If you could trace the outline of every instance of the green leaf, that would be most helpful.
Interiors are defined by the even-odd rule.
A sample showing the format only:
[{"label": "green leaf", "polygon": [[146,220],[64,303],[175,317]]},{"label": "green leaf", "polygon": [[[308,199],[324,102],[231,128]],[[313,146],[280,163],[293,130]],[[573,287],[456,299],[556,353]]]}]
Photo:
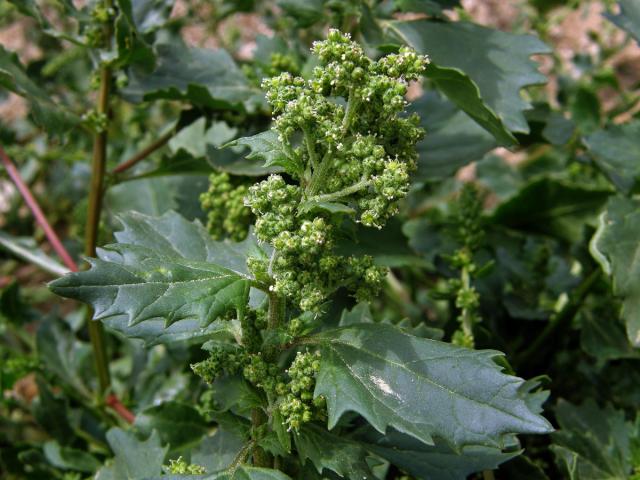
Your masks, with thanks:
[{"label": "green leaf", "polygon": [[633,425],[625,421],[624,412],[615,410],[611,407],[600,409],[593,400],[589,400],[579,407],[561,400],[556,407],[556,417],[561,429],[552,435],[553,444],[551,448],[556,458],[556,462],[567,475],[570,480],[621,480],[629,478],[633,467],[630,463],[630,439],[638,436]]},{"label": "green leaf", "polygon": [[581,322],[581,344],[584,351],[602,362],[627,358],[635,359],[640,358],[640,350],[633,347],[630,343],[623,325],[615,318],[601,316],[597,314],[585,314]]},{"label": "green leaf", "polygon": [[611,181],[622,193],[629,194],[634,189],[640,176],[640,120],[624,125],[613,125],[604,130],[599,130],[584,138],[584,142],[597,166],[604,172]]},{"label": "green leaf", "polygon": [[252,250],[260,254],[251,236],[241,243],[214,242],[199,221],[190,222],[174,212],[169,212],[161,217],[152,217],[132,212],[120,218],[124,229],[114,235],[119,243],[98,250],[98,259],[89,259],[91,270],[70,274],[50,284],[51,289],[57,294],[89,303],[94,308],[94,320],[125,316],[130,326],[146,321],[163,319],[167,326],[184,319],[197,320],[203,328],[232,308],[242,311],[247,305],[251,280],[246,268],[246,257]]},{"label": "green leaf", "polygon": [[163,99],[187,101],[196,106],[218,109],[245,109],[251,112],[264,102],[261,91],[250,85],[247,79],[228,53],[221,49],[217,50],[188,47],[179,43],[167,44],[161,43],[155,45],[156,55],[156,69],[150,73],[134,70],[129,71],[129,85],[121,92],[127,100],[135,102]]},{"label": "green leaf", "polygon": [[119,428],[112,428],[107,433],[108,442],[115,455],[113,465],[101,469],[96,476],[96,480],[139,480],[159,475],[161,474],[165,456],[167,452],[167,447],[161,447],[160,436],[154,431],[145,441],[140,441],[133,433],[125,431]]},{"label": "green leaf", "polygon": [[493,214],[492,220],[496,223],[510,227],[538,233],[544,233],[560,237],[570,242],[578,242],[582,239],[583,231],[585,224],[594,223],[596,215],[611,194],[608,190],[598,189],[575,183],[544,177],[532,181],[524,186],[518,193],[497,207]]},{"label": "green leaf", "polygon": [[395,7],[404,12],[419,12],[431,15],[442,15],[444,9],[451,9],[460,6],[459,0],[394,0]]},{"label": "green leaf", "polygon": [[205,467],[208,473],[215,473],[220,472],[228,468],[241,450],[244,445],[244,440],[233,432],[224,429],[219,426],[214,435],[207,437],[192,451],[191,458],[192,463]]},{"label": "green leaf", "polygon": [[97,470],[100,466],[100,462],[91,454],[81,450],[61,446],[57,441],[47,441],[43,447],[43,452],[47,460],[53,465],[62,469],[91,473]]},{"label": "green leaf", "polygon": [[631,0],[618,0],[618,2],[620,13],[616,15],[609,13],[605,13],[605,16],[611,21],[619,27],[625,30],[633,36],[636,41],[640,43],[640,5],[637,1]]},{"label": "green leaf", "polygon": [[289,157],[286,153],[278,137],[278,133],[271,129],[250,137],[243,137],[230,142],[225,146],[240,146],[250,148],[250,153],[245,157],[248,159],[263,159],[265,167],[280,167],[289,172],[298,175],[302,174],[303,166],[297,161]]},{"label": "green leaf", "polygon": [[132,16],[138,31],[144,33],[148,33],[165,25],[169,19],[172,10],[176,0],[137,0],[132,3]]},{"label": "green leaf", "polygon": [[623,302],[621,314],[626,324],[627,335],[632,344],[636,347],[640,346],[640,201],[619,197],[613,197],[609,202],[605,211],[600,217],[599,226],[590,244],[591,253],[606,273],[612,277],[614,292],[617,296],[621,297]]},{"label": "green leaf", "polygon": [[389,427],[410,435],[427,444],[433,444],[433,436],[439,437],[456,449],[470,444],[502,448],[517,433],[548,433],[552,429],[545,419],[532,411],[528,403],[529,394],[523,388],[524,380],[502,373],[493,359],[501,354],[495,351],[475,351],[436,341],[414,337],[395,327],[381,324],[362,324],[355,326],[326,331],[309,338],[308,342],[319,346],[322,351],[321,367],[314,394],[326,396],[329,428],[333,428],[345,412],[354,411],[365,417],[372,426],[382,433]]},{"label": "green leaf", "polygon": [[419,113],[421,120],[421,124],[428,134],[417,146],[419,154],[417,173],[412,177],[413,182],[430,181],[435,181],[452,176],[460,168],[474,161],[481,159],[485,154],[496,146],[495,138],[478,124],[472,118],[436,92],[428,92],[418,100],[412,103],[408,110]]},{"label": "green leaf", "polygon": [[53,136],[61,136],[79,123],[80,119],[75,115],[54,102],[50,94],[41,89],[35,82],[31,80],[15,53],[11,53],[0,46],[0,88],[4,88],[26,98],[29,101],[34,122]]},{"label": "green leaf", "polygon": [[365,440],[364,447],[371,452],[381,457],[420,480],[464,480],[471,474],[479,471],[495,469],[500,464],[518,455],[521,451],[517,450],[506,454],[498,448],[472,445],[463,448],[460,452],[456,452],[445,444],[439,442],[432,446],[422,444],[412,437],[393,431],[384,436],[369,435]]},{"label": "green leaf", "polygon": [[46,321],[41,323],[36,335],[36,346],[39,360],[49,373],[54,374],[61,381],[72,388],[90,398],[91,394],[81,375],[92,363],[91,345],[77,340],[73,332],[60,321],[54,318],[50,318]]},{"label": "green leaf", "polygon": [[166,402],[146,409],[136,415],[135,426],[146,435],[153,431],[157,431],[163,444],[168,445],[172,451],[181,450],[197,444],[208,430],[205,420],[193,407],[176,402]]},{"label": "green leaf", "polygon": [[44,270],[57,276],[61,276],[69,272],[70,270],[48,255],[40,249],[33,238],[27,237],[15,237],[5,232],[0,231],[0,246],[20,258],[28,262],[38,266]]},{"label": "green leaf", "polygon": [[373,475],[366,461],[367,451],[357,442],[327,431],[322,427],[311,424],[301,429],[294,437],[297,451],[303,464],[308,460],[312,462],[320,474],[326,469],[334,472],[341,477],[362,479],[373,478]]},{"label": "green leaf", "polygon": [[114,21],[115,29],[115,36],[117,47],[118,64],[122,66],[135,65],[147,71],[152,70],[155,64],[155,55],[151,46],[144,39],[138,29],[134,15],[135,4],[143,8],[151,2],[145,1],[132,2],[132,0],[116,0],[118,7],[118,15]]},{"label": "green leaf", "polygon": [[278,0],[277,5],[288,15],[293,18],[297,26],[303,28],[309,27],[323,18],[324,10],[324,0]]},{"label": "green leaf", "polygon": [[517,35],[487,28],[467,22],[437,22],[426,20],[411,21],[392,21],[385,24],[388,30],[421,53],[429,55],[433,62],[427,70],[427,75],[454,103],[495,136],[499,143],[508,145],[516,142],[508,131],[526,133],[530,130],[522,111],[530,108],[530,104],[521,97],[520,90],[528,85],[544,83],[546,78],[537,71],[536,63],[530,59],[530,55],[550,53],[549,48],[536,37],[528,35]]}]

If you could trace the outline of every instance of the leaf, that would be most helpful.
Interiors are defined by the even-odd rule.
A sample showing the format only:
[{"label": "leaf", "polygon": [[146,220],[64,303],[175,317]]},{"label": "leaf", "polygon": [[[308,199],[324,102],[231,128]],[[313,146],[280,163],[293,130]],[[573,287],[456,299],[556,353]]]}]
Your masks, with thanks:
[{"label": "leaf", "polygon": [[164,26],[168,21],[176,0],[137,0],[132,2],[132,13],[133,19],[138,31],[143,33],[147,33]]},{"label": "leaf", "polygon": [[78,392],[84,394],[87,398],[91,397],[90,390],[84,381],[81,375],[92,362],[91,347],[86,343],[77,340],[73,332],[60,321],[50,317],[47,321],[41,322],[36,335],[36,346],[39,360],[49,373],[56,375],[58,379]]},{"label": "leaf", "polygon": [[16,54],[8,51],[0,45],[0,88],[4,88],[26,98],[29,101],[34,122],[53,136],[61,136],[80,122],[79,118],[53,101],[50,94],[41,89],[29,76],[20,62]]},{"label": "leaf", "polygon": [[228,53],[221,49],[216,50],[191,47],[178,43],[167,44],[161,43],[155,45],[156,55],[156,68],[151,74],[132,69],[129,73],[129,85],[121,91],[126,100],[137,102],[163,99],[187,101],[196,106],[218,109],[245,109],[252,112],[264,102],[262,94],[257,88],[250,85],[247,79]]},{"label": "leaf", "polygon": [[[171,475],[158,477],[157,480],[189,480],[193,479],[206,480],[292,480],[289,476],[277,470],[241,465],[232,472],[227,471],[205,476],[181,475]],[[144,480],[156,480],[155,477]]]},{"label": "leaf", "polygon": [[328,425],[332,429],[345,412],[354,411],[365,417],[372,426],[382,433],[389,427],[413,436],[424,443],[433,444],[433,436],[439,437],[456,449],[470,444],[502,448],[516,433],[548,433],[552,429],[546,420],[532,411],[527,402],[528,394],[522,390],[524,380],[501,373],[493,359],[501,354],[495,351],[475,351],[432,340],[414,337],[395,327],[381,324],[361,324],[354,326],[326,331],[309,338],[308,342],[319,346],[322,351],[321,366],[314,395],[326,397],[329,418]]},{"label": "leaf", "polygon": [[113,466],[104,467],[97,473],[96,480],[140,480],[161,474],[165,456],[168,448],[161,446],[159,435],[154,431],[145,441],[140,441],[133,433],[125,431],[119,428],[112,428],[107,433],[108,442],[115,455]]},{"label": "leaf", "polygon": [[627,336],[623,325],[619,322],[617,318],[603,317],[596,314],[584,315],[581,324],[581,344],[584,351],[602,362],[627,358],[635,359],[640,358],[640,351],[631,345]]},{"label": "leaf", "polygon": [[443,10],[450,9],[460,6],[459,0],[394,0],[394,3],[397,8],[404,12],[419,12],[431,15],[436,15],[440,16],[443,15]]},{"label": "leaf", "polygon": [[617,4],[619,5],[620,13],[616,15],[610,13],[606,13],[603,15],[619,27],[625,30],[634,37],[636,41],[640,43],[640,6],[635,0],[618,0]]},{"label": "leaf", "polygon": [[134,7],[143,7],[151,2],[148,1],[116,0],[118,7],[118,14],[114,22],[115,28],[115,36],[117,48],[117,58],[119,66],[135,65],[147,71],[152,70],[155,64],[155,55],[152,48],[144,39],[142,33],[138,29],[134,15]]},{"label": "leaf", "polygon": [[316,425],[310,424],[301,429],[299,433],[293,434],[297,450],[303,465],[309,460],[313,463],[318,473],[322,474],[323,470],[330,470],[344,478],[362,479],[373,478],[373,475],[366,461],[367,451],[357,442],[343,436],[334,434]]},{"label": "leaf", "polygon": [[413,182],[430,181],[435,181],[452,176],[460,168],[474,161],[481,159],[485,154],[496,146],[496,142],[493,136],[447,99],[435,92],[428,92],[418,100],[412,103],[408,110],[419,113],[422,127],[426,130],[427,135],[417,146],[419,154],[418,165],[418,170],[412,178]]},{"label": "leaf", "polygon": [[69,269],[52,258],[40,249],[33,238],[27,237],[15,237],[5,232],[0,231],[0,246],[18,257],[36,265],[44,270],[57,276],[61,276],[69,272]]},{"label": "leaf", "polygon": [[584,142],[597,166],[605,173],[618,190],[625,194],[630,194],[636,185],[640,174],[640,129],[640,120],[624,125],[613,125],[604,130],[599,130],[584,138]]},{"label": "leaf", "polygon": [[51,283],[50,288],[57,294],[92,304],[95,320],[126,316],[129,327],[145,321],[165,319],[167,326],[181,320],[194,319],[204,328],[231,308],[243,310],[247,305],[251,280],[246,267],[246,258],[251,251],[261,254],[251,237],[241,243],[214,242],[199,221],[190,222],[174,212],[169,212],[160,217],[151,217],[133,212],[120,217],[124,229],[114,235],[119,242],[98,250],[98,259],[89,259],[91,270],[70,274]]},{"label": "leaf", "polygon": [[298,175],[302,175],[303,166],[297,161],[289,157],[284,150],[276,132],[271,129],[250,137],[243,137],[230,142],[225,146],[240,146],[250,148],[250,153],[245,157],[248,159],[263,159],[265,167],[281,167],[288,172]]},{"label": "leaf", "polygon": [[515,143],[510,132],[528,133],[529,128],[523,113],[531,105],[521,97],[520,90],[528,85],[544,83],[546,78],[537,71],[536,63],[530,59],[530,55],[550,53],[549,48],[536,37],[528,35],[517,35],[487,28],[467,22],[437,22],[426,20],[411,21],[392,21],[385,24],[388,30],[421,53],[429,55],[433,62],[427,70],[427,76],[433,79],[436,85],[458,106],[494,135],[501,144]]},{"label": "leaf", "polygon": [[495,469],[500,464],[518,455],[521,451],[517,450],[507,453],[502,452],[499,448],[471,445],[463,448],[460,452],[456,452],[440,441],[432,446],[422,444],[412,437],[393,431],[384,436],[376,435],[369,435],[364,440],[363,446],[371,452],[381,457],[420,480],[464,480],[471,474],[479,471]]},{"label": "leaf", "polygon": [[580,406],[575,406],[561,399],[556,408],[556,416],[561,429],[552,435],[551,449],[556,457],[556,463],[567,473],[570,480],[580,480],[625,479],[629,478],[633,467],[630,463],[630,438],[638,436],[632,425],[625,421],[624,412],[615,410],[610,406],[600,410],[593,400],[588,400]]},{"label": "leaf", "polygon": [[596,214],[611,194],[608,190],[598,189],[566,181],[543,177],[532,181],[524,186],[518,193],[496,208],[492,218],[493,222],[510,227],[532,232],[543,233],[560,237],[570,242],[579,242],[582,238],[584,226],[595,219]]},{"label": "leaf", "polygon": [[324,0],[278,0],[277,5],[289,16],[293,18],[297,26],[301,28],[305,28],[309,27],[323,18],[324,10]]},{"label": "leaf", "polygon": [[67,447],[62,447],[57,441],[47,441],[43,447],[43,452],[47,460],[53,465],[62,469],[91,473],[97,470],[100,466],[100,462],[92,455],[84,451]]},{"label": "leaf", "polygon": [[214,435],[207,437],[192,451],[191,458],[192,463],[205,467],[208,473],[216,473],[224,470],[229,467],[244,445],[243,439],[233,432],[224,429],[219,426]]},{"label": "leaf", "polygon": [[136,415],[135,426],[146,435],[153,431],[157,431],[163,444],[168,445],[172,451],[178,451],[196,445],[208,430],[205,420],[193,407],[173,401],[150,407]]},{"label": "leaf", "polygon": [[605,211],[600,217],[599,226],[591,241],[590,250],[595,259],[599,262],[604,272],[612,278],[614,294],[622,298],[622,307],[621,316],[625,320],[627,335],[631,343],[636,347],[640,347],[640,201],[619,197],[612,197]]}]

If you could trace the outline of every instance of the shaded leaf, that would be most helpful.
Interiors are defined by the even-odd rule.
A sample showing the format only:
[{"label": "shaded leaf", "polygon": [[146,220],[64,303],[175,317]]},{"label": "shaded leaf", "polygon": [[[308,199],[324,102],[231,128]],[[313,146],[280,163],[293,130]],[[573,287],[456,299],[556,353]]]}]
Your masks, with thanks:
[{"label": "shaded leaf", "polygon": [[146,435],[153,431],[157,431],[163,444],[168,445],[172,451],[181,450],[197,444],[206,433],[208,429],[204,418],[193,407],[176,402],[166,402],[148,408],[137,414],[134,425]]},{"label": "shaded leaf", "polygon": [[624,412],[608,407],[600,409],[592,399],[579,406],[575,406],[561,399],[556,408],[556,417],[561,429],[553,434],[551,448],[558,464],[571,480],[582,480],[625,479],[629,478],[633,467],[630,462],[630,439],[638,436],[637,428],[625,421]]},{"label": "shaded leaf", "polygon": [[552,429],[546,420],[532,411],[528,401],[529,394],[522,390],[524,380],[502,373],[493,360],[500,353],[493,351],[475,351],[432,340],[414,337],[395,327],[381,324],[361,324],[356,327],[346,327],[321,333],[309,338],[308,342],[318,345],[322,349],[321,369],[317,379],[315,394],[326,396],[329,418],[329,428],[333,428],[345,412],[354,411],[365,417],[374,428],[383,433],[390,426],[401,432],[411,435],[425,443],[432,444],[435,435],[457,449],[470,444],[500,447],[508,443],[514,433],[547,433]]},{"label": "shaded leaf", "polygon": [[97,470],[101,464],[94,456],[87,452],[80,450],[67,447],[63,447],[55,441],[47,441],[43,447],[43,452],[47,460],[53,465],[62,469],[91,473]]},{"label": "shaded leaf", "polygon": [[604,130],[599,130],[584,138],[584,142],[597,166],[606,174],[617,189],[626,194],[630,194],[636,184],[640,174],[640,120],[624,125],[613,125]]},{"label": "shaded leaf", "polygon": [[231,431],[218,427],[214,435],[206,437],[192,452],[190,461],[194,464],[204,466],[208,473],[215,473],[220,472],[229,467],[244,445],[243,439]]},{"label": "shaded leaf", "polygon": [[617,296],[621,297],[623,302],[621,315],[626,324],[627,335],[632,344],[636,347],[640,346],[640,201],[619,197],[613,197],[609,202],[605,211],[600,217],[599,226],[590,244],[591,253],[606,273],[612,277],[614,292]]},{"label": "shaded leaf", "polygon": [[303,464],[308,460],[312,462],[320,474],[325,470],[330,470],[342,477],[353,479],[367,479],[373,476],[366,461],[367,452],[360,443],[328,432],[322,427],[311,424],[306,426],[298,433],[294,435],[296,448]]},{"label": "shaded leaf", "polygon": [[494,222],[514,228],[558,236],[572,242],[578,242],[582,237],[585,224],[594,221],[597,213],[612,193],[607,190],[597,189],[570,182],[543,177],[526,184],[518,193],[496,208],[492,218]]},{"label": "shaded leaf", "polygon": [[517,449],[509,453],[504,453],[498,448],[471,445],[463,448],[460,452],[456,452],[441,441],[432,446],[420,443],[415,438],[393,431],[384,436],[369,435],[363,447],[385,459],[420,480],[464,480],[471,474],[479,471],[495,469],[500,464],[514,457],[521,452]]},{"label": "shaded leaf", "polygon": [[416,182],[425,181],[434,181],[452,176],[460,168],[483,157],[487,152],[496,146],[496,142],[493,136],[452,103],[435,92],[428,92],[410,106],[409,110],[419,113],[422,127],[426,129],[427,135],[417,146],[419,154],[418,169],[412,180]]}]

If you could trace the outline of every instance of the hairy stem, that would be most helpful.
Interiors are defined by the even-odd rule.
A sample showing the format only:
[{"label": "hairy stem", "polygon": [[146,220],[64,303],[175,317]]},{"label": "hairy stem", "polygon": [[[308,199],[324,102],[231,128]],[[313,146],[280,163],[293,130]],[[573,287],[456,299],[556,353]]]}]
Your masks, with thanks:
[{"label": "hairy stem", "polygon": [[[108,135],[106,127],[96,133],[94,137],[90,190],[85,235],[85,255],[95,258],[97,241],[102,205]],[[96,369],[98,377],[100,396],[110,387],[110,378],[104,331],[101,323],[90,319],[88,323],[89,335],[93,349]],[[100,84],[96,108],[98,115],[108,117],[109,97],[112,75],[112,71],[108,64],[103,64],[100,68]],[[105,25],[105,35],[107,47],[111,44],[113,32],[111,21]],[[113,8],[112,0],[104,0],[104,6],[108,9]]]},{"label": "hairy stem", "polygon": [[370,179],[362,179],[357,183],[338,191],[331,193],[313,196],[308,199],[308,201],[313,202],[330,202],[352,194],[364,189],[368,187],[371,183]]},{"label": "hairy stem", "polygon": [[[253,462],[255,466],[270,468],[272,465],[272,457],[264,449],[256,445],[253,451]],[[256,431],[267,422],[268,418],[262,409],[254,408],[251,412],[251,420],[254,433],[254,438],[252,439],[255,445],[258,439],[255,436],[257,432]]]}]

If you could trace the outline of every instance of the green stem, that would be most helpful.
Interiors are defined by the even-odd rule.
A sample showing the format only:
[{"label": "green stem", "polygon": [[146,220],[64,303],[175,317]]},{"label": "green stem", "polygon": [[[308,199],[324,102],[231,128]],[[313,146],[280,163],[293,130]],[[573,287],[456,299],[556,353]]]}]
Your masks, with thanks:
[{"label": "green stem", "polygon": [[359,181],[359,182],[341,190],[331,193],[313,196],[308,199],[309,202],[328,202],[333,201],[352,194],[364,189],[368,187],[371,183],[370,179],[364,179]]},{"label": "green stem", "polygon": [[353,96],[353,89],[350,89],[346,108],[341,127],[342,132],[345,137],[351,125],[352,121],[355,116],[356,111],[359,101]]},{"label": "green stem", "polygon": [[318,168],[320,159],[319,161],[318,155],[315,149],[315,137],[307,128],[303,128],[303,132],[304,140],[310,160],[311,166],[314,171]]},{"label": "green stem", "polygon": [[[85,246],[84,253],[89,257],[95,257],[102,205],[108,135],[106,128],[96,133],[94,138],[91,181],[90,186],[88,210],[85,234]],[[88,323],[89,335],[94,354],[94,358],[99,384],[100,398],[110,386],[110,377],[103,326],[100,322],[89,319]],[[109,97],[112,74],[109,64],[103,64],[100,68],[100,85],[96,109],[98,114],[108,118]],[[113,33],[111,21],[105,27],[105,35],[107,46],[110,45]],[[108,9],[113,8],[112,0],[104,0],[104,6]]]},{"label": "green stem", "polygon": [[172,128],[155,141],[133,156],[124,162],[115,167],[111,172],[111,174],[119,174],[127,170],[146,158],[153,153],[167,144],[176,133],[177,129]]}]

